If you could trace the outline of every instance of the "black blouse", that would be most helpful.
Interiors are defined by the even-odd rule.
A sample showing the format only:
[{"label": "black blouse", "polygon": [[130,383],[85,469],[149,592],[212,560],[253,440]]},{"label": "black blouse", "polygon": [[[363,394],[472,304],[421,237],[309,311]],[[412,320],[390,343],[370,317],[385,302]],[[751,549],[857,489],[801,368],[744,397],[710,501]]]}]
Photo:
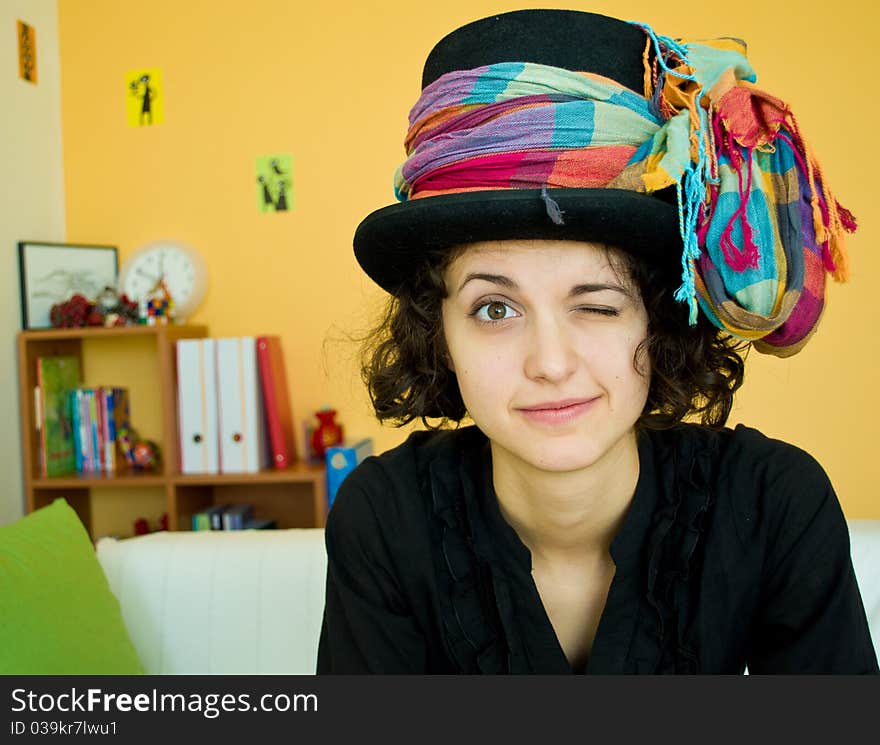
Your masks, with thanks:
[{"label": "black blouse", "polygon": [[[632,503],[610,550],[616,569],[592,647],[586,673],[742,673],[747,665],[750,673],[878,673],[878,667],[852,565],[847,526],[837,498],[822,467],[804,451],[743,426],[719,431],[683,424],[673,430],[639,432],[640,474]],[[413,433],[402,445],[360,464],[341,485],[325,526],[328,566],[325,610],[318,652],[317,673],[572,673],[533,580],[530,551],[502,516],[492,483],[491,452],[487,438],[473,426],[451,431]]]}]

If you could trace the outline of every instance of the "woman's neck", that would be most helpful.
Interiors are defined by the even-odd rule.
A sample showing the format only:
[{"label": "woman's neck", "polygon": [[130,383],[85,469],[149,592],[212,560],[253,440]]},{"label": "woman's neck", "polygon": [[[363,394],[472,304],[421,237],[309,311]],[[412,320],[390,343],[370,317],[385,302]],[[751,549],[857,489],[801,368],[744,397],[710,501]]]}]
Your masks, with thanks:
[{"label": "woman's neck", "polygon": [[502,514],[532,553],[533,563],[548,562],[580,563],[605,556],[613,539],[620,529],[634,494],[639,474],[639,460],[636,433],[632,431],[622,438],[596,463],[586,468],[571,472],[555,472],[537,469],[492,442],[493,481]]}]

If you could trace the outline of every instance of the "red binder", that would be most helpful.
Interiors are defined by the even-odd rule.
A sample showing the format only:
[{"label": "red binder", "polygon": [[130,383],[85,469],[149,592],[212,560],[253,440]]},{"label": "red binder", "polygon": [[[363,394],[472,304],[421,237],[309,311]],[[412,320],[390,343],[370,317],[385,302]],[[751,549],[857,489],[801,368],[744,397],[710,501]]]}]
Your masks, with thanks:
[{"label": "red binder", "polygon": [[274,467],[280,469],[288,467],[295,458],[296,453],[292,422],[293,420],[288,391],[283,354],[279,336],[260,336],[256,339],[259,374],[262,387],[271,456]]}]

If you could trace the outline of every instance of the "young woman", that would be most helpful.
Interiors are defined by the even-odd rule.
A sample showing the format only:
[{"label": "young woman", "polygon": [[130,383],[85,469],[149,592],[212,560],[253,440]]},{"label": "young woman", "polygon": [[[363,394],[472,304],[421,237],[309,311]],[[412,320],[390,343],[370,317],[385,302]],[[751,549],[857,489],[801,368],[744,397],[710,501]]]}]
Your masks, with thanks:
[{"label": "young woman", "polygon": [[575,11],[518,11],[471,23],[442,39],[429,56],[396,184],[401,202],[365,218],[355,236],[355,253],[364,271],[392,295],[386,318],[365,357],[364,374],[378,418],[402,424],[418,418],[475,424],[414,433],[397,448],[363,462],[341,485],[326,525],[328,564],[326,605],[318,659],[318,673],[742,673],[877,673],[877,662],[852,567],[846,522],[822,467],[805,452],[746,427],[724,428],[742,374],[744,347],[786,356],[806,344],[821,311],[825,271],[845,273],[841,234],[852,218],[833,198],[787,107],[752,86],[753,72],[735,42],[683,46],[646,27]]}]

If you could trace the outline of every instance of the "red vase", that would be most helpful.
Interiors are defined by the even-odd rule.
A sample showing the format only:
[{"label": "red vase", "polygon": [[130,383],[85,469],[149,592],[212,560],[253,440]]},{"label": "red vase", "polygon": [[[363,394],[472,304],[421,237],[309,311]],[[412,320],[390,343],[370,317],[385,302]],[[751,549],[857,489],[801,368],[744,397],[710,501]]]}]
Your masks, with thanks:
[{"label": "red vase", "polygon": [[134,535],[138,536],[147,534],[150,532],[148,522],[145,518],[139,518],[135,520],[133,525]]},{"label": "red vase", "polygon": [[331,409],[327,409],[315,412],[320,424],[315,429],[312,434],[311,442],[313,450],[317,456],[323,459],[327,448],[340,443],[343,441],[343,426],[335,422],[336,411]]}]

